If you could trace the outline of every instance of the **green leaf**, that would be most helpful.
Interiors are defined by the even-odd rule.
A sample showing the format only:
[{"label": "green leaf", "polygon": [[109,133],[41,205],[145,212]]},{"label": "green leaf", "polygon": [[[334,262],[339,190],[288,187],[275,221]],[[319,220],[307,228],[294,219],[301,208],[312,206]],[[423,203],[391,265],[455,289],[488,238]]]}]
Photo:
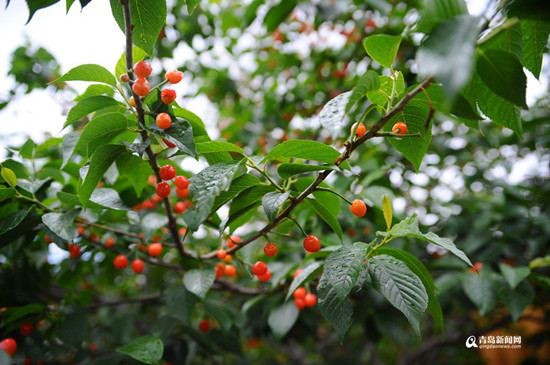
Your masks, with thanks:
[{"label": "green leaf", "polygon": [[242,19],[242,28],[247,28],[253,22],[257,15],[257,11],[259,7],[265,3],[265,0],[253,0],[246,8],[244,15]]},{"label": "green leaf", "polygon": [[323,269],[323,262],[317,261],[311,263],[302,269],[302,271],[294,278],[289,287],[285,300],[287,300],[293,295],[294,291],[304,283],[309,281],[321,273]]},{"label": "green leaf", "polygon": [[232,323],[238,319],[235,312],[231,307],[224,304],[218,304],[215,302],[210,300],[205,302],[205,307],[208,314],[217,320],[221,327],[224,332],[227,332],[231,329]]},{"label": "green leaf", "polygon": [[208,291],[214,282],[215,280],[215,271],[211,269],[194,269],[185,273],[183,279],[183,283],[186,289],[192,293],[203,299],[204,299]]},{"label": "green leaf", "polygon": [[196,303],[199,299],[198,297],[189,291],[182,285],[177,285],[170,289],[166,294],[166,310],[169,315],[182,321],[187,324],[191,324],[191,315]]},{"label": "green leaf", "polygon": [[346,297],[343,302],[342,302],[333,286],[329,282],[325,275],[323,275],[320,280],[317,288],[318,302],[319,309],[324,318],[335,328],[339,336],[340,342],[342,342],[343,338],[351,326],[352,322],[353,309],[350,301]]},{"label": "green leaf", "polygon": [[543,54],[546,52],[548,39],[550,32],[550,22],[534,20],[522,20],[520,23],[523,48],[523,66],[533,73],[533,74],[537,79],[539,78],[542,66]]},{"label": "green leaf", "polygon": [[100,96],[93,96],[83,99],[72,108],[71,109],[68,114],[67,119],[63,127],[64,128],[79,120],[83,117],[93,112],[103,108],[113,106],[122,105],[121,103],[110,97],[106,96],[98,95]]},{"label": "green leaf", "polygon": [[417,52],[416,59],[418,65],[419,75],[422,77],[435,76],[438,81],[441,82],[448,100],[453,100],[455,96],[469,80],[471,76],[474,62],[474,54],[477,37],[479,33],[478,22],[478,18],[467,15],[460,15],[452,19],[440,23],[422,45]]},{"label": "green leaf", "polygon": [[427,309],[431,316],[432,316],[443,332],[444,325],[442,309],[435,293],[437,288],[424,264],[417,258],[413,255],[403,250],[385,246],[387,247],[379,247],[374,253],[374,255],[388,255],[394,257],[399,260],[404,262],[412,272],[413,272],[418,276],[427,292],[428,298],[428,304]]},{"label": "green leaf", "polygon": [[65,316],[64,320],[56,326],[56,334],[59,339],[65,343],[73,346],[79,349],[82,345],[82,342],[87,338],[89,329],[88,322],[88,314],[85,309],[79,306],[71,306],[63,309]]},{"label": "green leaf", "polygon": [[485,37],[480,42],[480,48],[484,51],[491,49],[500,49],[512,53],[521,61],[523,57],[522,42],[522,32],[520,24],[517,19],[510,19],[498,27],[493,30]]},{"label": "green leaf", "polygon": [[243,149],[232,143],[221,141],[207,141],[209,142],[196,143],[196,149],[198,154],[203,154],[219,152],[235,152],[244,155]]},{"label": "green leaf", "polygon": [[188,121],[178,117],[176,120],[172,120],[172,125],[166,129],[160,129],[156,124],[152,124],[146,127],[148,131],[163,138],[176,145],[177,148],[182,152],[191,156],[195,157],[197,153],[193,136],[193,129],[191,125]]},{"label": "green leaf", "polygon": [[291,13],[297,4],[298,0],[285,0],[269,9],[264,19],[264,23],[266,26],[268,33],[272,33]]},{"label": "green leaf", "polygon": [[262,199],[262,205],[265,212],[269,220],[272,221],[275,219],[280,208],[288,198],[290,194],[290,191],[284,193],[276,192],[271,192],[264,195]]},{"label": "green leaf", "polygon": [[78,194],[83,207],[86,207],[90,197],[99,182],[103,177],[104,174],[111,165],[126,149],[124,146],[112,145],[108,144],[98,147],[90,159],[90,163],[88,171],[84,180],[78,188]]},{"label": "green leaf", "polygon": [[0,219],[0,235],[10,231],[15,228],[21,223],[34,207],[35,206],[31,206],[18,210],[12,214]]},{"label": "green leaf", "polygon": [[44,309],[44,305],[37,303],[33,303],[20,307],[14,308],[13,312],[10,313],[8,317],[2,320],[0,327],[4,327],[13,322],[30,314],[36,314],[42,312]]},{"label": "green leaf", "polygon": [[95,189],[90,197],[90,201],[99,205],[103,207],[115,210],[122,210],[126,211],[130,210],[121,200],[117,191],[113,189],[107,188],[98,188],[100,189]]},{"label": "green leaf", "polygon": [[429,34],[436,25],[445,20],[451,19],[460,14],[468,14],[467,6],[464,0],[423,0],[421,9],[419,13],[420,17],[417,27],[417,31],[424,33]]},{"label": "green leaf", "polygon": [[[338,196],[331,192],[327,191],[315,191],[313,195],[316,201],[321,204],[336,218],[337,218],[341,210],[341,200]],[[312,177],[304,177],[298,179],[294,182],[293,187],[300,193],[306,190],[316,179]],[[320,187],[328,189],[332,189],[333,188],[323,181],[320,185]]]},{"label": "green leaf", "polygon": [[363,43],[365,49],[368,55],[376,62],[385,67],[391,67],[396,57],[402,38],[401,36],[392,36],[384,34],[379,34],[375,35],[372,35],[365,39]]},{"label": "green leaf", "polygon": [[408,134],[420,133],[420,136],[416,137],[392,138],[387,139],[393,147],[403,154],[404,157],[412,163],[418,173],[423,158],[426,153],[432,138],[432,127],[433,121],[431,119],[427,129],[424,127],[428,118],[429,111],[427,103],[418,98],[413,98],[392,120],[383,127],[384,131],[390,132],[395,123],[401,121],[407,124],[408,130]]},{"label": "green leaf", "polygon": [[523,130],[521,117],[519,108],[493,92],[489,88],[477,75],[474,79],[474,91],[477,98],[478,105],[481,111],[496,124],[506,127],[512,130],[521,137],[523,137]]},{"label": "green leaf", "polygon": [[141,229],[144,235],[144,240],[149,240],[152,234],[163,227],[167,226],[168,222],[169,222],[168,217],[164,214],[159,213],[155,212],[152,212],[145,215],[141,218]]},{"label": "green leaf", "polygon": [[114,94],[114,91],[112,87],[108,85],[100,84],[93,84],[89,86],[88,86],[84,92],[76,97],[75,97],[74,101],[78,102],[92,96],[107,94],[107,96],[111,96],[111,98]]},{"label": "green leaf", "polygon": [[391,304],[402,312],[408,320],[418,337],[421,337],[420,328],[420,321],[428,305],[428,296],[425,288],[422,282],[416,274],[403,262],[393,257],[385,255],[380,255],[374,257],[367,261],[368,269],[374,288],[382,294]]},{"label": "green leaf", "polygon": [[545,255],[547,256],[536,258],[530,261],[529,266],[532,269],[548,266],[550,266],[550,255]]},{"label": "green leaf", "polygon": [[515,289],[518,285],[521,282],[529,276],[531,272],[530,268],[526,266],[516,267],[512,267],[508,265],[500,263],[499,267],[501,272],[504,277],[509,285],[511,289]]},{"label": "green leaf", "polygon": [[16,190],[12,188],[5,188],[2,186],[0,186],[0,202],[2,202],[5,200],[12,198],[16,194]]},{"label": "green leaf", "polygon": [[272,160],[285,160],[288,158],[299,158],[317,161],[325,163],[334,163],[335,161],[340,155],[338,151],[332,147],[317,141],[309,140],[290,140],[276,146],[265,156],[261,162]]},{"label": "green leaf", "polygon": [[174,115],[184,119],[191,123],[193,130],[193,134],[195,138],[201,136],[206,136],[210,139],[206,131],[205,126],[200,117],[188,110],[175,105],[173,108]]},{"label": "green leaf", "polygon": [[379,75],[379,83],[380,87],[376,90],[370,91],[367,93],[367,97],[370,102],[377,105],[384,106],[389,102],[388,98],[391,94],[393,89],[393,80],[391,77],[384,75]]},{"label": "green leaf", "polygon": [[307,172],[316,171],[332,170],[337,171],[343,171],[335,165],[308,165],[296,163],[283,163],[278,166],[278,173],[281,178],[286,179],[299,174]]},{"label": "green leaf", "polygon": [[388,195],[384,194],[382,198],[382,210],[387,227],[388,231],[391,227],[392,223],[392,208],[391,201]]},{"label": "green leaf", "polygon": [[521,63],[515,55],[503,50],[491,49],[484,51],[478,49],[477,66],[478,75],[494,93],[523,108],[527,108],[526,99],[526,93],[527,79],[522,67]]},{"label": "green leaf", "polygon": [[469,272],[464,274],[462,282],[462,287],[465,293],[478,309],[482,316],[486,314],[497,305],[498,300],[492,278],[493,273],[486,270],[481,270],[479,275],[470,273]]},{"label": "green leaf", "polygon": [[128,127],[128,122],[124,115],[119,113],[108,113],[97,116],[89,122],[81,133],[75,149],[76,151],[87,147],[87,153],[89,157],[95,152],[97,148],[110,142],[117,136],[126,131]]},{"label": "green leaf", "polygon": [[10,187],[15,188],[17,184],[17,178],[14,172],[10,169],[6,167],[2,167],[0,173],[2,177],[8,184]]},{"label": "green leaf", "polygon": [[[127,73],[126,60],[126,52],[123,52],[119,59],[118,60],[115,67],[115,75],[116,77],[120,77],[120,75]],[[143,49],[134,46],[132,49],[132,59],[135,65],[135,63],[136,63],[144,60],[147,54]]]},{"label": "green leaf", "polygon": [[352,92],[343,93],[335,97],[325,104],[319,115],[320,122],[323,128],[329,132],[334,140],[337,138],[342,130],[342,127],[347,124],[345,119],[346,107],[349,103]]},{"label": "green leaf", "polygon": [[293,302],[287,302],[271,310],[268,317],[268,324],[270,328],[273,333],[278,339],[282,339],[286,334],[294,325],[299,315],[299,310]]},{"label": "green leaf", "polygon": [[337,294],[341,303],[345,299],[355,285],[364,266],[364,261],[366,254],[367,245],[359,242],[351,246],[344,246],[333,252],[327,258],[324,268],[324,275]]},{"label": "green leaf", "polygon": [[36,145],[33,140],[29,138],[21,147],[19,151],[19,152],[21,156],[22,157],[26,159],[32,159],[33,157],[33,152],[36,147]]},{"label": "green leaf", "polygon": [[188,13],[191,14],[194,10],[200,3],[200,0],[185,0],[187,5]]},{"label": "green leaf", "polygon": [[147,335],[137,338],[128,344],[116,349],[117,352],[128,355],[137,360],[147,364],[155,364],[162,359],[164,348],[163,342],[157,336],[151,335]]},{"label": "green leaf", "polygon": [[345,110],[346,114],[355,104],[369,93],[379,89],[380,87],[380,83],[378,74],[374,70],[369,70],[361,77],[355,86],[347,104],[346,105]]},{"label": "green leaf", "polygon": [[72,132],[67,134],[63,138],[62,146],[63,156],[63,160],[62,164],[60,168],[62,169],[66,166],[70,159],[73,155],[81,133],[79,132]]},{"label": "green leaf", "polygon": [[275,190],[274,186],[262,185],[257,185],[245,190],[235,197],[232,202],[230,208],[229,214],[230,220],[234,219],[234,215],[241,214],[253,207],[259,206],[262,199],[265,195]]},{"label": "green leaf", "polygon": [[76,209],[66,213],[47,213],[42,216],[42,222],[54,233],[61,238],[67,241],[72,241],[76,237],[74,228],[73,223],[76,216],[80,213],[80,209]]},{"label": "green leaf", "polygon": [[52,83],[57,83],[67,81],[82,81],[99,82],[116,87],[116,80],[115,76],[111,74],[108,70],[103,67],[99,65],[93,64],[84,64],[76,67],[72,69],[62,76],[54,81]]},{"label": "green leaf", "polygon": [[535,297],[535,292],[532,286],[527,281],[522,281],[515,289],[511,288],[501,281],[500,285],[496,285],[497,291],[501,299],[506,305],[510,311],[513,321],[516,322],[520,318],[522,314],[529,305],[532,304]]},{"label": "green leaf", "polygon": [[215,198],[223,192],[228,190],[234,177],[240,165],[239,161],[221,163],[208,167],[189,179],[190,181],[189,190],[189,194],[194,203],[193,207],[187,209],[183,214],[183,218],[191,231],[196,231],[202,222],[209,216],[214,203]]},{"label": "green leaf", "polygon": [[338,212],[336,211],[334,212],[328,209],[321,203],[320,203],[318,199],[314,199],[306,198],[306,202],[310,204],[315,211],[331,228],[335,232],[341,241],[343,234],[342,229],[339,222],[337,218]]},{"label": "green leaf", "polygon": [[[46,8],[60,1],[58,0],[26,0],[27,6],[29,10],[29,17],[26,24],[28,24],[29,23],[36,12],[37,11],[41,9]],[[8,3],[9,5],[9,0]]]},{"label": "green leaf", "polygon": [[249,174],[245,174],[238,177],[232,181],[230,188],[226,191],[222,192],[216,199],[211,211],[211,215],[218,210],[222,206],[240,193],[249,188],[258,184],[259,184],[259,180],[256,176]]},{"label": "green leaf", "polygon": [[432,232],[424,233],[419,231],[417,215],[413,214],[412,216],[406,218],[394,226],[387,232],[377,232],[377,234],[384,236],[389,235],[399,237],[406,237],[404,236],[413,237],[428,241],[447,250],[455,255],[471,266],[473,265],[464,252],[457,248],[450,238],[443,238]]},{"label": "green leaf", "polygon": [[[132,20],[133,32],[133,43],[140,48],[144,50],[151,56],[154,54],[155,44],[161,31],[165,24],[167,13],[166,1],[150,0],[130,0],[130,12]],[[116,21],[123,33],[125,32],[125,27],[122,6],[120,0],[110,0],[112,13]]]},{"label": "green leaf", "polygon": [[138,197],[142,194],[143,190],[147,185],[148,176],[151,175],[152,171],[148,162],[128,152],[121,155],[116,161],[116,165],[120,175],[128,180],[133,187]]}]

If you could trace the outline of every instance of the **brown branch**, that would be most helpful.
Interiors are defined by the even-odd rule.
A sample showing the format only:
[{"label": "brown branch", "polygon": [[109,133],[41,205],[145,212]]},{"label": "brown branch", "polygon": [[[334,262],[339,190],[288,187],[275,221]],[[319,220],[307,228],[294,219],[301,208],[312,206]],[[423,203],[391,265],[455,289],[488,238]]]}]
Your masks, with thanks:
[{"label": "brown branch", "polygon": [[98,228],[103,230],[130,237],[140,239],[139,234],[134,233],[121,230],[104,225],[92,222],[89,221],[83,218],[78,217],[74,220],[88,226]]},{"label": "brown branch", "polygon": [[135,298],[122,299],[117,301],[101,302],[97,302],[89,304],[86,309],[91,311],[99,309],[103,307],[110,307],[128,304],[139,304],[152,301],[156,301],[162,297],[159,295],[153,295],[145,297]]},{"label": "brown branch", "polygon": [[[376,136],[383,126],[405,107],[406,104],[415,96],[430,85],[434,77],[428,77],[414,89],[405,95],[396,106],[379,120],[364,136],[350,144],[346,144],[344,150],[334,163],[334,165],[338,166],[348,159],[353,151],[366,141]],[[232,254],[243,247],[261,237],[279,224],[283,220],[289,217],[292,210],[308,196],[315,191],[319,186],[328,176],[334,170],[323,170],[318,176],[314,182],[296,198],[292,200],[285,210],[278,215],[274,220],[266,225],[260,230],[244,240],[237,246],[227,250],[227,254]],[[216,256],[216,252],[205,253],[199,257],[204,260],[211,259]]]},{"label": "brown branch", "polygon": [[[132,35],[133,27],[131,19],[129,0],[121,0],[122,7],[124,15],[126,43],[126,59],[127,73],[129,77],[129,83],[135,102],[138,122],[141,126],[145,126],[145,115],[141,98],[133,92],[133,87],[134,75],[132,70],[133,66],[132,53]],[[172,210],[168,198],[163,199],[166,214],[168,218],[168,224],[167,226],[173,238],[177,248],[181,256],[188,256],[184,250],[183,245],[179,236],[176,219],[172,213]],[[149,163],[156,177],[157,183],[160,183],[162,180],[159,173],[159,167],[155,155],[149,145],[145,150],[149,158]],[[146,130],[141,130],[140,135],[141,133],[142,140],[146,140],[148,136]]]}]

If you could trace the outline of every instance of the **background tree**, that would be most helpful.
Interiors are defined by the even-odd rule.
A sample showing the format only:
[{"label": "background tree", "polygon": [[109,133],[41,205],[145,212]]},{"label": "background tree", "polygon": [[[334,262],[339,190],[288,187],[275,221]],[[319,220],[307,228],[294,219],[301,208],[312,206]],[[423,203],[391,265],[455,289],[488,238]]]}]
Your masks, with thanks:
[{"label": "background tree", "polygon": [[[75,100],[68,114],[63,137],[11,147],[1,169],[0,208],[1,342],[0,362],[93,363],[145,362],[198,363],[318,363],[455,362],[459,355],[465,362],[496,361],[490,351],[465,348],[467,336],[489,334],[522,336],[522,349],[508,355],[505,361],[545,361],[547,350],[548,255],[548,96],[527,108],[526,71],[540,79],[550,28],[547,6],[528,1],[490,2],[481,17],[471,15],[461,0],[408,2],[378,1],[298,2],[180,2],[111,0],[112,14],[126,37],[125,51],[116,65],[81,65],[61,75],[54,58],[44,48],[34,53],[22,46],[13,53],[11,74],[18,85],[12,94],[51,84],[70,91],[71,80],[92,82]],[[217,108],[216,132],[185,106],[187,99],[205,94]],[[536,167],[533,173],[515,179],[514,170],[529,158]],[[66,251],[67,258],[51,265],[50,243]],[[186,56],[176,71],[164,69],[162,60]],[[28,2],[31,18],[36,11],[53,3]],[[200,172],[192,173],[193,159],[200,162]]]}]

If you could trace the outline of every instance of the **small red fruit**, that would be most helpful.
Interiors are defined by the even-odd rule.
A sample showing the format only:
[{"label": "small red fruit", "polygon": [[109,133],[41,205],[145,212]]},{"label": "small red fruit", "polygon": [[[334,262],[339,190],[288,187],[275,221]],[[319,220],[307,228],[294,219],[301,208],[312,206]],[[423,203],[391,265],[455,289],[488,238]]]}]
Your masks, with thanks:
[{"label": "small red fruit", "polygon": [[160,243],[151,243],[148,248],[148,252],[150,256],[155,257],[159,256],[162,252],[162,244]]},{"label": "small red fruit", "polygon": [[241,243],[241,239],[240,236],[236,235],[231,235],[229,239],[227,240],[227,244],[229,248],[232,248],[236,246],[240,243]]},{"label": "small red fruit", "polygon": [[276,244],[274,243],[267,243],[264,247],[264,252],[266,256],[271,257],[277,254],[278,250],[278,248]]},{"label": "small red fruit", "polygon": [[176,188],[176,193],[179,197],[183,199],[187,198],[189,194],[189,190],[187,189],[182,189]]},{"label": "small red fruit", "polygon": [[45,234],[44,239],[47,244],[51,244],[52,242],[52,241],[48,235],[46,235]]},{"label": "small red fruit", "polygon": [[199,327],[200,331],[205,332],[209,331],[210,327],[210,323],[208,319],[202,319],[199,323]]},{"label": "small red fruit", "polygon": [[268,281],[271,278],[272,274],[269,270],[265,272],[267,273],[260,276],[258,276],[259,281],[264,282]]},{"label": "small red fruit", "polygon": [[114,267],[118,269],[122,269],[126,267],[128,263],[128,258],[124,255],[121,254],[116,256],[113,262]]},{"label": "small red fruit", "polygon": [[483,263],[479,262],[475,262],[473,266],[474,267],[469,268],[469,271],[474,274],[476,274],[482,269],[483,265]]},{"label": "small red fruit", "polygon": [[407,133],[408,129],[406,124],[403,122],[396,122],[392,128],[392,133],[399,135],[403,135]]},{"label": "small red fruit", "polygon": [[294,302],[296,307],[300,310],[303,310],[306,306],[305,300],[302,298],[296,298]]},{"label": "small red fruit", "polygon": [[[357,125],[357,129],[355,132],[355,136],[358,138],[360,138],[365,134],[366,130],[366,129],[363,123],[359,123],[358,127]],[[351,134],[354,131],[357,124],[358,123],[354,123],[351,128]]]},{"label": "small red fruit", "polygon": [[131,266],[132,270],[136,273],[138,274],[143,272],[144,268],[144,262],[140,259],[136,259],[132,261]]},{"label": "small red fruit", "polygon": [[159,172],[159,174],[162,180],[171,180],[175,177],[176,173],[176,169],[171,165],[166,165],[162,166]]},{"label": "small red fruit", "polygon": [[77,232],[81,235],[83,235],[85,232],[85,228],[83,227],[77,227]]},{"label": "small red fruit", "polygon": [[140,61],[135,64],[133,68],[134,72],[138,78],[146,78],[150,75],[152,71],[152,67],[151,66],[148,62],[144,61]]},{"label": "small red fruit", "polygon": [[167,140],[163,138],[162,140],[166,145],[167,147],[171,148],[175,148],[176,146],[176,145]]},{"label": "small red fruit", "polygon": [[163,102],[164,103],[168,105],[175,101],[176,97],[176,93],[175,90],[169,89],[165,89],[161,91],[161,99]]},{"label": "small red fruit", "polygon": [[0,350],[2,350],[9,354],[12,358],[13,357],[17,349],[17,345],[16,341],[12,338],[7,338],[1,341],[0,342]]},{"label": "small red fruit", "polygon": [[146,79],[142,78],[138,78],[134,83],[132,87],[133,90],[136,95],[141,96],[145,96],[149,93],[150,89],[150,87],[149,83]]},{"label": "small red fruit", "polygon": [[170,185],[168,183],[164,182],[161,182],[157,185],[156,189],[156,193],[159,197],[164,198],[168,197],[170,195],[171,189]]},{"label": "small red fruit", "polygon": [[115,243],[115,241],[113,237],[109,237],[105,242],[104,244],[106,248],[108,248],[112,247]]},{"label": "small red fruit", "polygon": [[228,263],[230,263],[232,260],[232,256],[230,255],[226,255],[223,260]]},{"label": "small red fruit", "polygon": [[24,322],[26,323],[21,324],[20,329],[20,333],[24,336],[28,336],[33,332],[35,328],[33,324],[29,322]]},{"label": "small red fruit", "polygon": [[169,128],[172,124],[172,121],[170,115],[166,113],[159,113],[156,118],[156,123],[159,128],[164,130],[165,129]]},{"label": "small red fruit", "polygon": [[29,358],[25,358],[24,363],[22,364],[27,365],[32,365],[32,360]]},{"label": "small red fruit", "polygon": [[236,268],[232,265],[226,265],[224,269],[225,274],[229,277],[232,277],[236,275]]},{"label": "small red fruit", "polygon": [[182,202],[177,202],[174,206],[174,212],[178,214],[180,214],[184,212],[187,208],[187,206]]},{"label": "small red fruit", "polygon": [[216,252],[216,256],[220,259],[224,259],[226,256],[226,250],[222,249],[220,249]]},{"label": "small red fruit", "polygon": [[180,175],[175,178],[174,182],[177,188],[182,189],[187,189],[189,185],[189,180],[184,176]]},{"label": "small red fruit", "polygon": [[304,300],[306,305],[306,306],[311,307],[315,305],[317,301],[317,298],[315,294],[309,293],[305,296]]},{"label": "small red fruit", "polygon": [[297,268],[293,275],[293,278],[295,278],[303,271],[302,268],[298,268],[298,270]]},{"label": "small red fruit", "polygon": [[77,245],[69,243],[68,246],[69,251],[70,253],[70,257],[73,258],[78,258],[80,255],[80,247]]},{"label": "small red fruit", "polygon": [[303,244],[303,248],[304,246],[305,250],[311,253],[319,251],[319,250],[321,246],[320,240],[315,236],[313,235],[309,235],[304,239]]},{"label": "small red fruit", "polygon": [[121,82],[125,83],[129,82],[129,77],[127,73],[122,73],[124,74],[121,74],[119,78]]},{"label": "small red fruit", "polygon": [[362,217],[366,214],[367,210],[366,204],[361,200],[357,199],[355,199],[350,207],[350,209],[351,213],[358,217]]},{"label": "small red fruit", "polygon": [[220,264],[216,265],[215,270],[216,275],[216,279],[223,277],[225,269],[225,265],[222,263],[218,263]]},{"label": "small red fruit", "polygon": [[166,73],[165,78],[172,84],[176,84],[180,82],[183,78],[184,73],[180,71],[176,69]]},{"label": "small red fruit", "polygon": [[261,276],[265,274],[267,271],[267,267],[266,263],[261,261],[257,261],[253,266],[252,268],[252,272],[257,276]]},{"label": "small red fruit", "polygon": [[302,298],[302,299],[306,297],[307,292],[305,288],[303,287],[299,287],[294,291],[293,295],[295,299]]}]

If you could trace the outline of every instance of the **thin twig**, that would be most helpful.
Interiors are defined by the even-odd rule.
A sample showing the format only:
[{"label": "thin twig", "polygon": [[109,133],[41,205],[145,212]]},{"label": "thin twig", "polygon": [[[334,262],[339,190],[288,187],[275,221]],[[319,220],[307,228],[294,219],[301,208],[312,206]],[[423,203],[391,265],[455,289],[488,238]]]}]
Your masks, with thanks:
[{"label": "thin twig", "polygon": [[162,297],[159,295],[151,295],[151,296],[136,298],[131,298],[123,299],[115,301],[103,302],[95,302],[88,305],[86,307],[87,310],[91,311],[99,309],[103,307],[110,307],[128,304],[140,304],[152,301],[156,301]]}]

